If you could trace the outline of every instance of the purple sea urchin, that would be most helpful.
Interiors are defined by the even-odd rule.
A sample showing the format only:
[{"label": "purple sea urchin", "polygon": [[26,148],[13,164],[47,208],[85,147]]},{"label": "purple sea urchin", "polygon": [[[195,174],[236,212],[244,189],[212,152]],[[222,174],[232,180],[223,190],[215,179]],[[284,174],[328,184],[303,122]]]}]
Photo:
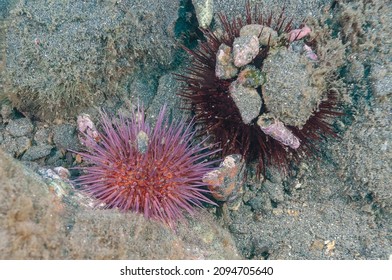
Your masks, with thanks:
[{"label": "purple sea urchin", "polygon": [[175,221],[183,216],[182,211],[192,213],[194,206],[202,206],[202,202],[213,203],[210,199],[205,196],[209,191],[203,188],[202,178],[205,173],[212,170],[211,163],[204,160],[210,155],[216,153],[202,146],[203,143],[192,145],[192,139],[195,133],[192,129],[192,123],[187,125],[182,121],[169,123],[164,116],[166,108],[163,108],[158,115],[155,127],[151,128],[145,120],[143,109],[139,109],[129,118],[122,117],[115,119],[102,112],[101,129],[99,140],[85,134],[86,152],[80,153],[90,166],[80,168],[84,173],[76,180],[88,194],[97,199],[97,203],[103,203],[108,208],[118,208],[124,211],[130,210],[136,212],[143,213],[146,218],[151,218],[163,221],[172,226]]},{"label": "purple sea urchin", "polygon": [[[184,82],[184,87],[180,95],[190,102],[188,109],[195,111],[195,121],[204,125],[204,133],[213,135],[215,142],[219,143],[222,149],[222,156],[240,153],[247,162],[258,161],[257,169],[259,174],[265,171],[265,166],[269,164],[276,165],[285,172],[291,160],[297,161],[301,155],[311,155],[318,152],[316,142],[329,135],[336,135],[328,119],[341,113],[336,110],[337,102],[335,91],[328,88],[326,75],[320,79],[313,78],[314,73],[320,74],[324,71],[314,71],[321,66],[315,60],[316,56],[309,45],[313,48],[317,46],[315,41],[305,43],[297,40],[311,33],[309,26],[302,24],[299,29],[292,29],[292,20],[288,20],[284,15],[284,11],[276,17],[271,14],[265,18],[256,6],[253,11],[247,1],[245,19],[239,18],[229,21],[224,14],[218,14],[223,31],[219,36],[210,29],[202,29],[205,39],[197,50],[185,49],[192,57],[192,61],[183,74],[178,74],[178,79]],[[332,70],[328,69],[323,72],[330,74]],[[324,82],[316,84],[315,80]],[[309,56],[310,50],[313,55]]]}]

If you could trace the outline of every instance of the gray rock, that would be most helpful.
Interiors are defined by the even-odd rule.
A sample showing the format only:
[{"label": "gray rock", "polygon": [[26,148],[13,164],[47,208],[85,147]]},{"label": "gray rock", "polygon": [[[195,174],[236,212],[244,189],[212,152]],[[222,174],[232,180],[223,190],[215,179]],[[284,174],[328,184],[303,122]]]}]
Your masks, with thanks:
[{"label": "gray rock", "polygon": [[76,127],[72,125],[68,124],[59,124],[61,125],[56,125],[53,130],[54,134],[53,139],[55,145],[59,148],[64,149],[68,149],[77,150],[80,145],[79,142],[76,131]]},{"label": "gray rock", "polygon": [[145,154],[146,153],[148,149],[148,145],[149,139],[147,133],[143,131],[139,131],[139,132],[136,137],[137,147],[138,152]]},{"label": "gray rock", "polygon": [[311,74],[309,69],[312,65],[307,62],[305,57],[295,52],[283,48],[279,48],[270,54],[265,60],[262,71],[266,73],[266,82],[263,86],[263,96],[266,107],[273,116],[281,121],[286,125],[302,127],[311,116],[318,105],[322,97],[322,93],[321,89],[315,88],[312,84]]},{"label": "gray rock", "polygon": [[33,130],[34,127],[30,120],[26,118],[20,118],[22,119],[10,120],[7,126],[6,127],[6,131],[7,131],[13,136],[17,137],[29,135]]},{"label": "gray rock", "polygon": [[242,86],[235,81],[231,85],[229,89],[231,96],[240,112],[242,119],[245,124],[248,124],[259,115],[262,104],[262,100],[256,89]]},{"label": "gray rock", "polygon": [[1,144],[1,148],[6,152],[14,157],[18,157],[22,155],[31,145],[31,141],[28,137],[24,136],[20,137],[13,137],[9,134],[5,132],[4,138]]},{"label": "gray rock", "polygon": [[35,146],[31,146],[24,154],[23,153],[22,160],[28,161],[32,161],[48,156],[51,152],[54,146],[46,144],[42,144],[42,145]]}]

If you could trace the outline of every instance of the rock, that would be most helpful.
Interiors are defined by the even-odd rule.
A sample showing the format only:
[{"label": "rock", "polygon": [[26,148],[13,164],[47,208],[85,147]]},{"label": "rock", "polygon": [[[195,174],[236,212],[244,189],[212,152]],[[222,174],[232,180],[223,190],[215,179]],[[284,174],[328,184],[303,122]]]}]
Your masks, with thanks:
[{"label": "rock", "polygon": [[[63,164],[64,164],[64,157],[65,157],[63,153],[59,150],[55,150],[53,154],[46,160],[46,164],[50,166],[57,166]],[[71,162],[72,164],[72,161]]]},{"label": "rock", "polygon": [[259,52],[259,41],[257,37],[258,36],[253,35],[251,36],[247,36],[239,37],[235,38],[234,42],[233,43],[233,50],[234,62],[235,66],[240,67],[248,64],[256,57]]},{"label": "rock", "polygon": [[192,0],[192,3],[195,9],[197,19],[200,27],[205,29],[209,26],[212,20],[213,16],[213,0]]},{"label": "rock", "polygon": [[236,154],[234,155],[230,155],[225,157],[224,161],[220,164],[219,168],[208,173],[203,177],[203,181],[207,184],[210,191],[213,197],[217,200],[227,202],[229,209],[236,209],[241,201],[241,197],[243,192],[242,185],[243,176],[244,170],[244,163],[241,159],[241,155]]},{"label": "rock", "polygon": [[271,117],[267,114],[262,114],[258,119],[257,123],[262,131],[267,135],[280,142],[280,143],[293,149],[299,148],[300,144],[300,140],[295,136],[289,128],[288,128],[280,121]]},{"label": "rock", "polygon": [[1,148],[9,154],[13,156],[14,157],[18,157],[22,155],[31,145],[31,141],[28,137],[24,136],[15,138],[6,133],[1,144]]},{"label": "rock", "polygon": [[96,140],[99,139],[99,133],[96,128],[95,125],[91,119],[90,115],[82,113],[77,118],[77,122],[78,130],[83,136],[83,134],[87,135],[92,138]]},{"label": "rock", "polygon": [[30,120],[26,118],[19,118],[21,119],[12,120],[11,119],[6,127],[6,131],[7,131],[13,136],[17,137],[29,135],[33,130],[34,127]]},{"label": "rock", "polygon": [[262,100],[256,89],[243,86],[236,81],[231,84],[229,90],[230,94],[240,112],[242,120],[246,124],[248,124],[259,115],[262,104]]},{"label": "rock", "polygon": [[42,144],[37,146],[32,146],[23,154],[22,159],[23,160],[28,161],[32,161],[48,156],[51,152],[54,146],[46,144]]},{"label": "rock", "polygon": [[232,57],[231,47],[228,46],[224,44],[221,44],[218,51],[217,50],[216,59],[216,65],[215,72],[216,76],[220,79],[229,79],[235,77],[238,71],[234,64],[233,55]]},{"label": "rock", "polygon": [[312,84],[313,79],[311,75],[313,70],[313,64],[307,60],[305,56],[285,48],[274,49],[265,60],[262,71],[266,73],[266,83],[262,86],[263,100],[268,110],[271,114],[286,125],[302,128],[307,121],[314,113],[322,99],[323,88],[318,88]]},{"label": "rock", "polygon": [[240,36],[250,36],[254,35],[259,38],[259,42],[261,46],[274,46],[277,44],[278,38],[278,34],[276,31],[269,27],[258,24],[250,24],[242,27],[240,31]]},{"label": "rock", "polygon": [[58,148],[67,149],[71,149],[76,150],[79,146],[79,141],[77,137],[76,130],[76,129],[73,125],[67,124],[62,124],[54,126],[53,133],[54,133],[53,140],[55,144]]}]

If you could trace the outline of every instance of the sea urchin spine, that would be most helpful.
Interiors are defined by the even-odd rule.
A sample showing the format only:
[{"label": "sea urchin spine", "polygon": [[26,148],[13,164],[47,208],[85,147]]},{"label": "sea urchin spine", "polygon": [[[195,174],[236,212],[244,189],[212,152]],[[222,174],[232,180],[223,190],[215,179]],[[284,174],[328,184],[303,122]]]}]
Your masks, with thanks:
[{"label": "sea urchin spine", "polygon": [[202,178],[207,172],[212,171],[211,162],[205,161],[207,157],[215,153],[202,146],[203,142],[192,146],[192,140],[195,133],[192,129],[193,123],[186,125],[184,121],[169,123],[165,116],[165,107],[160,111],[154,128],[150,128],[145,119],[143,109],[139,109],[129,119],[121,116],[117,119],[110,117],[106,113],[102,113],[101,125],[102,129],[99,136],[99,141],[86,134],[84,143],[88,151],[79,154],[90,164],[85,167],[79,167],[84,172],[76,181],[87,193],[96,198],[98,203],[103,203],[106,208],[117,208],[124,211],[130,210],[136,212],[143,213],[145,217],[163,221],[172,226],[174,222],[183,216],[183,210],[189,213],[193,213],[193,206],[202,206],[202,202],[214,204],[210,199],[205,196],[209,191],[203,188]]}]

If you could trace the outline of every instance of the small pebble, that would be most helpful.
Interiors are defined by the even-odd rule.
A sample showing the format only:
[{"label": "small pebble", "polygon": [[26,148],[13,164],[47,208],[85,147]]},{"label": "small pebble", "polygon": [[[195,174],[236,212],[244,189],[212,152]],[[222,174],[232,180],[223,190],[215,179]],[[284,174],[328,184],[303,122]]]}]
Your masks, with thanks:
[{"label": "small pebble", "polygon": [[34,135],[34,140],[38,145],[41,144],[51,144],[53,143],[51,129],[46,127],[40,127],[42,128],[38,128]]}]

